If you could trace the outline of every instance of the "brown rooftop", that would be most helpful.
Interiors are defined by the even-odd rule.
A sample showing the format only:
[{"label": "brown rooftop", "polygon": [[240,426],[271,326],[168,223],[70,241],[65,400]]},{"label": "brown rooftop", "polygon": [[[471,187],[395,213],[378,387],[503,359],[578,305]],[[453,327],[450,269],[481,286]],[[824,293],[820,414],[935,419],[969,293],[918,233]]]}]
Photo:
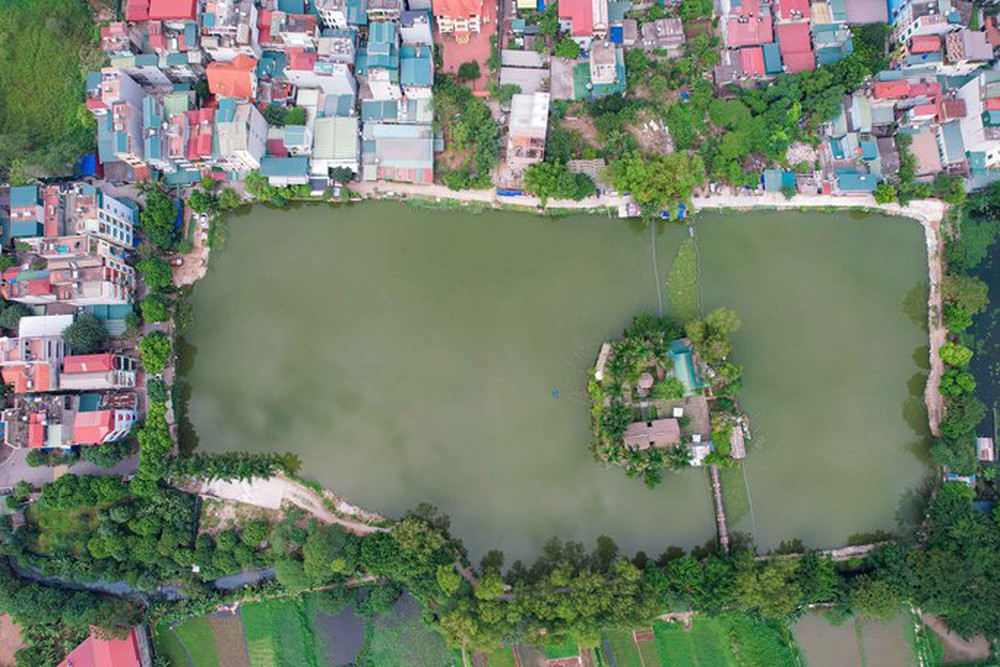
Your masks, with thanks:
[{"label": "brown rooftop", "polygon": [[666,447],[680,444],[681,437],[679,424],[676,419],[670,418],[666,419],[660,419],[648,422],[635,422],[629,425],[624,436],[624,445],[643,450],[653,447]]}]

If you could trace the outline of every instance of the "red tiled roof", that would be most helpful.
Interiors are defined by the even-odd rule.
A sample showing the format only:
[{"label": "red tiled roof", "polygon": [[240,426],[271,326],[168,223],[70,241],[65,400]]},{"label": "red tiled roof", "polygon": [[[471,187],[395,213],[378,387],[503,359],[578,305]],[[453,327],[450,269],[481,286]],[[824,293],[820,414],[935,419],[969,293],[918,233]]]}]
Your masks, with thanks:
[{"label": "red tiled roof", "polygon": [[126,20],[130,22],[140,22],[149,20],[149,6],[150,0],[128,0],[126,5],[125,14]]},{"label": "red tiled roof", "polygon": [[44,415],[41,413],[30,413],[28,416],[28,447],[35,448],[43,447],[45,443],[45,426],[42,422]]},{"label": "red tiled roof", "polygon": [[998,29],[995,17],[986,17],[984,22],[987,38],[991,46],[995,49],[1000,46],[1000,29]]},{"label": "red tiled roof", "polygon": [[754,15],[753,17],[742,19],[738,17],[729,17],[727,25],[727,46],[734,48],[766,44],[773,41],[772,18],[768,15],[764,16]]},{"label": "red tiled roof", "polygon": [[765,73],[764,64],[763,51],[761,47],[745,47],[740,50],[740,69],[744,74],[752,76],[761,76]]},{"label": "red tiled roof", "polygon": [[87,445],[103,443],[108,434],[112,432],[114,427],[114,413],[110,410],[102,410],[100,411],[80,412],[76,414],[74,425],[74,444],[83,444]]},{"label": "red tiled roof", "polygon": [[792,73],[815,70],[816,68],[814,53],[810,51],[803,53],[794,53],[783,55],[783,62],[787,72]]},{"label": "red tiled roof", "polygon": [[876,99],[898,99],[906,97],[909,92],[909,84],[905,81],[877,81],[874,86],[874,95]]},{"label": "red tiled roof", "polygon": [[988,98],[985,102],[986,109],[992,111],[996,110],[1000,110],[1000,98]]},{"label": "red tiled roof", "polygon": [[239,55],[234,60],[227,62],[212,62],[205,68],[209,89],[212,94],[227,97],[246,99],[255,97],[254,83],[252,74],[257,64],[256,59],[243,55]]},{"label": "red tiled roof", "polygon": [[45,277],[41,278],[30,279],[28,282],[27,294],[33,296],[47,295],[52,293],[52,286],[49,277]]},{"label": "red tiled roof", "polygon": [[926,116],[936,116],[938,113],[938,107],[936,103],[927,103],[929,104],[924,104],[913,107],[910,111],[910,115],[919,117]]},{"label": "red tiled roof", "polygon": [[141,667],[140,655],[137,636],[134,629],[126,639],[102,639],[93,634],[86,639],[60,663],[59,667]]},{"label": "red tiled roof", "polygon": [[209,107],[185,112],[189,128],[188,141],[185,151],[188,160],[197,160],[211,155],[212,149],[214,109]]},{"label": "red tiled roof", "polygon": [[39,363],[31,364],[31,386],[29,387],[28,366],[24,365],[4,367],[1,372],[4,384],[13,385],[15,394],[24,394],[33,391],[47,391],[51,389],[51,371],[49,363]]},{"label": "red tiled roof", "polygon": [[259,11],[258,18],[258,39],[259,43],[264,44],[271,42],[271,36],[270,27],[272,15],[272,11],[268,10]]},{"label": "red tiled roof", "polygon": [[287,150],[282,139],[269,139],[267,142],[267,155],[275,157],[287,157]]},{"label": "red tiled roof", "polygon": [[966,115],[966,105],[964,100],[960,99],[954,99],[950,100],[946,100],[942,105],[944,119],[949,119],[964,118]]},{"label": "red tiled roof", "polygon": [[924,95],[931,96],[941,95],[942,91],[941,83],[933,82],[931,83],[919,83],[909,86],[909,97],[915,97]]},{"label": "red tiled roof", "polygon": [[924,54],[936,52],[941,49],[941,45],[940,38],[936,35],[919,35],[912,38],[910,42],[910,46],[909,50],[911,54]]},{"label": "red tiled roof", "polygon": [[558,14],[560,20],[569,20],[572,24],[572,36],[588,36],[593,34],[593,22],[592,5],[591,0],[561,0],[558,4]]},{"label": "red tiled roof", "polygon": [[808,24],[804,23],[795,23],[793,24],[781,24],[775,27],[776,39],[784,61],[788,55],[797,54],[812,53],[811,37]]},{"label": "red tiled roof", "polygon": [[287,69],[295,71],[312,71],[317,60],[317,53],[299,48],[288,50],[289,56],[289,60]]},{"label": "red tiled roof", "polygon": [[[433,0],[432,5],[433,14],[440,17],[457,18],[469,18],[483,15],[483,0]],[[562,2],[560,2],[560,19],[562,16]]]},{"label": "red tiled roof", "polygon": [[152,20],[192,20],[196,18],[197,14],[197,0],[150,0],[149,5],[149,18]]},{"label": "red tiled roof", "polygon": [[789,20],[810,19],[810,7],[809,0],[778,0],[778,10],[780,18],[784,20]]},{"label": "red tiled roof", "polygon": [[113,354],[109,353],[102,354],[76,355],[64,357],[62,373],[66,374],[99,372],[105,372],[113,370],[115,366],[115,358]]}]

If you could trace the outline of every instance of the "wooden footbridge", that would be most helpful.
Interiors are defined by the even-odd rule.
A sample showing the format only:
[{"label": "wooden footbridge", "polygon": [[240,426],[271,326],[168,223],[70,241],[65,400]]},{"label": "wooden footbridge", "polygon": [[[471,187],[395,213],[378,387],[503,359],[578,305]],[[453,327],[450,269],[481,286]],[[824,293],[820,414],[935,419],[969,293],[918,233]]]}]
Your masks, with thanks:
[{"label": "wooden footbridge", "polygon": [[712,485],[716,519],[719,543],[724,553],[728,555],[730,551],[729,539],[725,511],[723,503],[721,483],[718,466],[713,463],[710,467],[711,486]]}]

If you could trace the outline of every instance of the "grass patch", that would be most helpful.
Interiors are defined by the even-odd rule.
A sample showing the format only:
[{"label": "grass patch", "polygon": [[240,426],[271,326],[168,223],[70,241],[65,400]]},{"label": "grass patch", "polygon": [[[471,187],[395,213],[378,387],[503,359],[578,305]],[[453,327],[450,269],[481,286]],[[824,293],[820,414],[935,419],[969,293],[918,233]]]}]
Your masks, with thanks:
[{"label": "grass patch", "polygon": [[750,503],[745,481],[741,462],[735,462],[730,466],[723,466],[719,468],[722,487],[723,504],[726,512],[728,522],[733,526],[749,513]]},{"label": "grass patch", "polygon": [[97,513],[101,507],[81,507],[64,510],[48,506],[42,503],[32,503],[26,513],[26,520],[38,528],[38,536],[28,544],[33,552],[45,555],[60,553],[71,553],[75,556],[81,556],[86,550],[86,544],[97,528]]},{"label": "grass patch", "polygon": [[616,629],[606,632],[604,635],[611,650],[612,656],[617,667],[643,667],[642,657],[633,639],[633,635],[631,630]]},{"label": "grass patch", "polygon": [[[173,629],[174,635],[183,647],[193,663],[194,667],[219,667],[220,662],[216,648],[216,643],[212,627],[207,616],[188,621],[178,626]],[[188,664],[186,656],[180,664]]]},{"label": "grass patch", "polygon": [[801,657],[788,628],[775,623],[770,623],[758,618],[745,615],[722,616],[719,620],[729,636],[731,646],[740,667],[796,667],[801,664]]},{"label": "grass patch", "polygon": [[678,667],[738,667],[738,663],[729,645],[729,639],[721,623],[717,620],[695,618],[689,631],[682,624],[658,622],[654,624],[655,645],[662,664]]},{"label": "grass patch", "polygon": [[914,659],[916,664],[928,667],[938,667],[944,663],[944,650],[942,642],[915,614],[911,614],[911,621],[907,625],[907,637],[913,649]]},{"label": "grass patch", "polygon": [[154,642],[157,655],[163,656],[171,667],[188,667],[189,663],[183,647],[169,628],[169,624],[165,622],[158,623],[154,630]]},{"label": "grass patch", "polygon": [[250,667],[297,667],[301,666],[318,667],[317,645],[308,616],[301,601],[289,598],[285,598],[247,604],[240,608],[245,630]]},{"label": "grass patch", "polygon": [[90,115],[82,106],[84,99],[84,68],[98,68],[106,59],[96,48],[96,35],[86,3],[78,0],[19,0],[4,3],[0,16],[0,135],[6,139],[0,145],[0,164],[10,165],[14,182],[36,175],[68,173],[79,156],[93,147],[95,140],[95,125]]},{"label": "grass patch", "polygon": [[555,659],[571,657],[579,655],[579,647],[576,641],[573,637],[567,635],[563,637],[550,639],[546,644],[544,648],[545,655],[549,659]]},{"label": "grass patch", "polygon": [[371,624],[371,640],[368,647],[368,664],[377,666],[404,665],[419,665],[423,667],[457,667],[462,663],[446,646],[440,634],[426,627],[423,623],[419,603],[405,595],[389,614],[376,618]]},{"label": "grass patch", "polygon": [[697,240],[691,237],[686,237],[681,242],[677,253],[669,270],[667,280],[667,288],[670,312],[673,317],[679,321],[684,322],[700,317],[701,313]]},{"label": "grass patch", "polygon": [[516,663],[513,650],[510,646],[504,648],[491,650],[485,653],[488,667],[516,667]]}]

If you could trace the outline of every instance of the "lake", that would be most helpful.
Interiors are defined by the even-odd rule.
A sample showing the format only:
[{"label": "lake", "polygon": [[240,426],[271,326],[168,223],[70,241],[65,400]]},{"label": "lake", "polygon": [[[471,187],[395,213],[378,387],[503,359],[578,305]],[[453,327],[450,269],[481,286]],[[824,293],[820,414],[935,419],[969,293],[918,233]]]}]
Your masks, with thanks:
[{"label": "lake", "polygon": [[[231,221],[228,245],[213,257],[210,273],[192,292],[196,323],[188,334],[182,360],[189,389],[187,443],[203,450],[294,451],[303,458],[303,473],[356,503],[393,517],[425,501],[446,512],[475,558],[495,546],[512,558],[534,557],[552,535],[589,544],[605,533],[626,550],[657,554],[669,545],[689,547],[712,540],[715,530],[706,476],[700,469],[669,476],[654,492],[590,456],[586,375],[604,338],[618,335],[637,311],[659,309],[656,274],[663,280],[685,229],[671,225],[655,234],[619,220],[582,216],[553,220],[520,213],[430,210],[383,202],[343,208],[315,206],[280,212],[259,207]],[[852,533],[894,528],[897,511],[926,472],[919,458],[926,419],[920,400],[920,354],[926,355],[926,340],[912,296],[927,279],[922,231],[915,222],[874,215],[764,213],[704,214],[698,222],[704,307],[727,305],[739,311],[745,327],[735,338],[736,360],[746,366],[744,400],[756,433],[747,468],[753,511],[735,528],[753,533],[764,548],[795,537],[820,548],[842,544]]]}]

